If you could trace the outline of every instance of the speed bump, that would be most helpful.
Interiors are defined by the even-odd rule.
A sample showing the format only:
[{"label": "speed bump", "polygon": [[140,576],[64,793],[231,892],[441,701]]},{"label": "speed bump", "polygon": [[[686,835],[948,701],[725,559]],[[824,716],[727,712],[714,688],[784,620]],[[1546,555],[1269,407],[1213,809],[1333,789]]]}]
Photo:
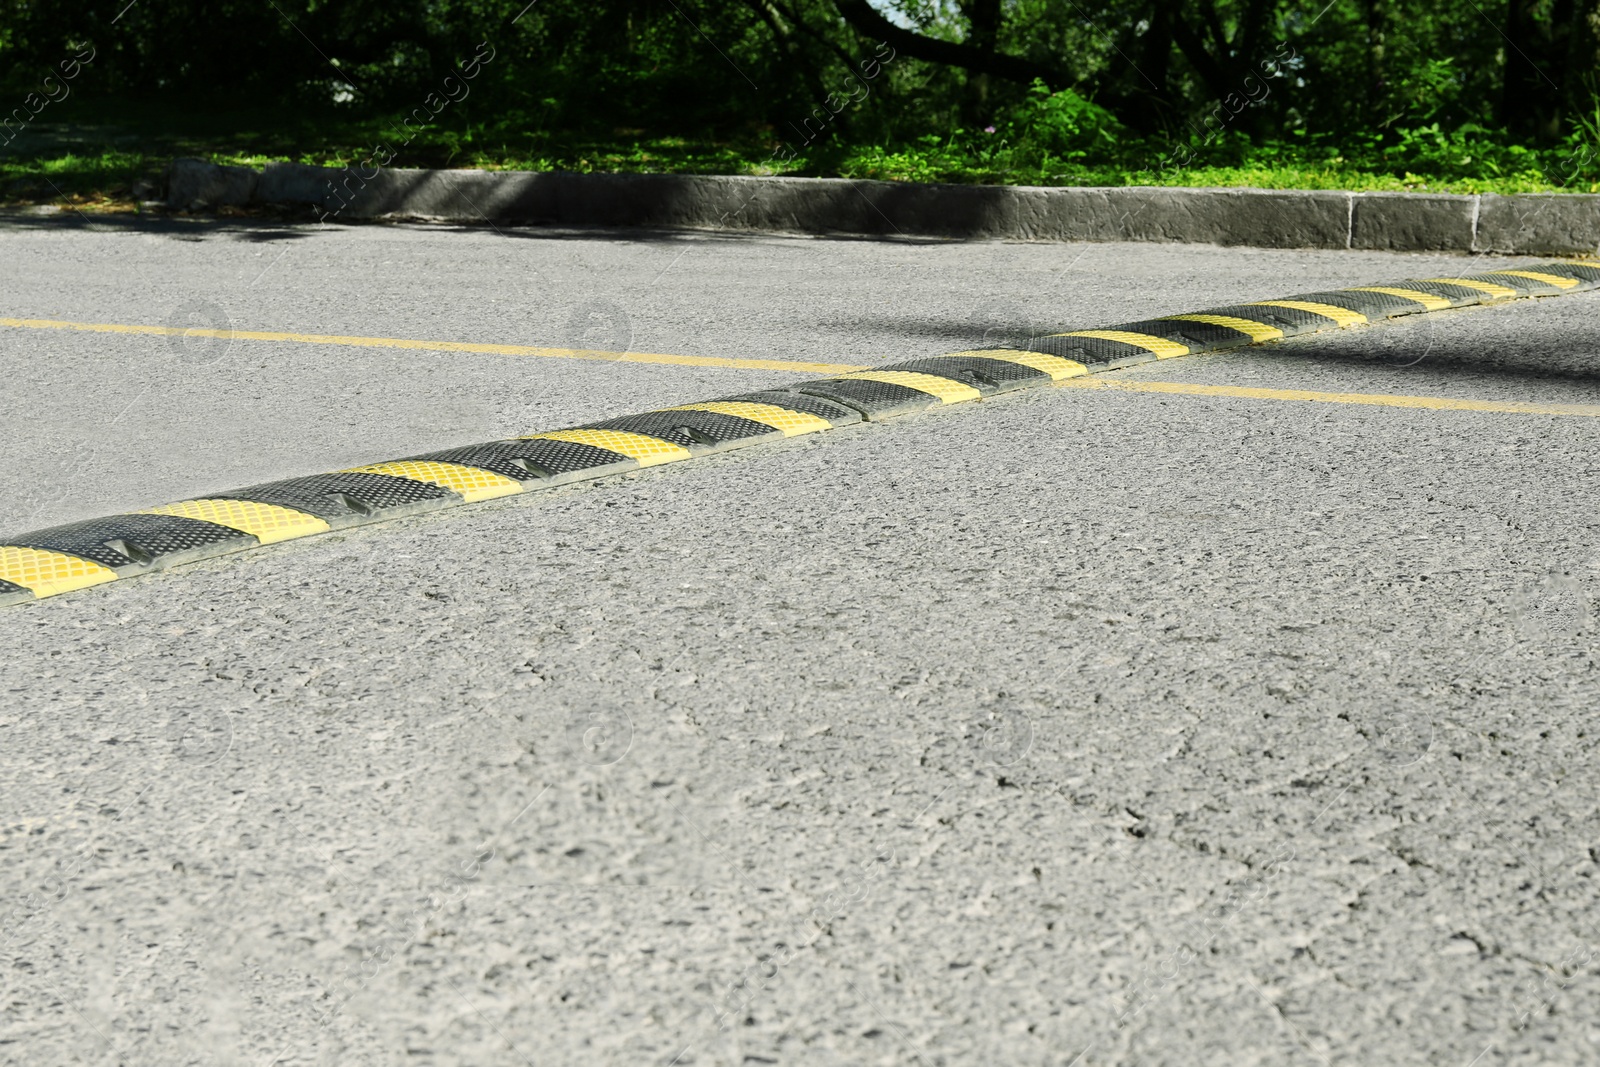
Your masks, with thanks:
[{"label": "speed bump", "polygon": [[227,491],[0,539],[0,605],[26,602],[229,553],[378,521],[686,460],[726,450],[982,399],[1016,390],[1054,385],[1100,371],[1162,359],[1272,342],[1285,336],[1356,327],[1398,316],[1600,288],[1600,265],[1558,260],[1525,268],[1346,288],[1236,304],[1126,323],[1042,334],[1019,345],[952,353],[560,429]]}]

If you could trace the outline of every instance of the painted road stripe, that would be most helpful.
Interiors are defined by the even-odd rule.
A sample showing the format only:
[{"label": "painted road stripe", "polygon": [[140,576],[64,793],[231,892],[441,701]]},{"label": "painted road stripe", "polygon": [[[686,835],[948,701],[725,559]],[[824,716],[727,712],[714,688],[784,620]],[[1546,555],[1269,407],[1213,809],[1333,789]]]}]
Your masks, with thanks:
[{"label": "painted road stripe", "polygon": [[88,323],[56,320],[0,318],[0,326],[16,328],[81,331],[135,335],[180,336],[374,348],[452,352],[565,359],[758,370],[776,370],[824,374],[866,369],[860,365],[796,361],[730,358],[512,345],[402,339],[394,338],[155,326],[151,325]]},{"label": "painted road stripe", "polygon": [[[968,351],[868,369],[826,364],[660,357],[684,365],[819,369],[829,377],[564,429],[275,482],[34,532],[0,541],[0,604],[22,602],[283,540],[692,458],[728,448],[774,440],[1045,385],[1163,394],[1346,404],[1442,411],[1600,417],[1600,407],[1085,378],[1098,371],[1247,343],[1268,343],[1287,333],[1359,326],[1373,316],[1417,313],[1517,297],[1600,289],[1600,265],[1550,261],[1513,274],[1527,282],[1518,290],[1476,278],[1427,280],[1312,294],[1093,329],[1043,335],[1017,348]],[[358,338],[359,345],[521,354],[575,353],[564,351]],[[1283,308],[1282,328],[1232,313],[1248,307]],[[234,334],[259,339],[349,343],[353,340],[322,335]],[[108,332],[185,333],[171,328],[46,324]],[[1445,285],[1470,294],[1448,298],[1415,287]],[[44,320],[0,320],[6,326]],[[1364,309],[1358,311],[1329,302],[1344,301]]]},{"label": "painted road stripe", "polygon": [[1207,385],[1190,383],[1156,382],[1119,379],[1089,378],[1065,383],[1066,387],[1181,395],[1211,396],[1282,401],[1298,401],[1446,411],[1462,411],[1589,417],[1600,417],[1600,405],[1574,405],[1470,400],[1436,397],[1380,394],[1342,393],[1300,390]]}]

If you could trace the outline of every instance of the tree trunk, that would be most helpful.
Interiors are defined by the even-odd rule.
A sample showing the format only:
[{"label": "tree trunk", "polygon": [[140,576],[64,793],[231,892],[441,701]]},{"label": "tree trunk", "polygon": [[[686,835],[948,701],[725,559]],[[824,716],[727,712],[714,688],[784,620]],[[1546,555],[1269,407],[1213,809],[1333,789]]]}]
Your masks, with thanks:
[{"label": "tree trunk", "polygon": [[1382,0],[1366,0],[1367,44],[1367,69],[1366,110],[1369,125],[1384,126],[1390,121],[1386,46],[1387,22]]},{"label": "tree trunk", "polygon": [[[963,0],[960,8],[969,21],[968,43],[982,53],[991,57],[996,53],[1002,16],[1001,0]],[[964,108],[966,124],[973,126],[985,125],[992,120],[990,100],[990,76],[982,71],[968,74],[967,93]]]},{"label": "tree trunk", "polygon": [[1500,112],[1501,120],[1510,132],[1524,139],[1550,141],[1559,139],[1568,93],[1569,70],[1565,61],[1574,20],[1573,0],[1555,0],[1547,14],[1542,0],[1509,0],[1505,33],[1507,43]]}]

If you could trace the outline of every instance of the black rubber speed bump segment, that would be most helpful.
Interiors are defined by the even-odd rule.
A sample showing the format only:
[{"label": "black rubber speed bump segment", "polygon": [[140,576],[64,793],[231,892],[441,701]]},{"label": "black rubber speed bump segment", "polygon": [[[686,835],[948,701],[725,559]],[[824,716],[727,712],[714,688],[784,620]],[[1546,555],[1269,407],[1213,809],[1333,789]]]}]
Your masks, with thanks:
[{"label": "black rubber speed bump segment", "polygon": [[638,463],[629,457],[592,445],[578,442],[544,439],[511,439],[448,449],[411,458],[411,462],[448,463],[485,470],[520,482],[539,482],[555,485],[637,469]]},{"label": "black rubber speed bump segment", "polygon": [[739,415],[714,410],[691,409],[679,411],[657,411],[586,424],[586,428],[620,430],[648,435],[672,442],[698,455],[753,443],[761,438],[784,435],[782,430],[772,425]]},{"label": "black rubber speed bump segment", "polygon": [[1236,304],[1093,329],[1070,330],[1037,337],[1020,346],[952,353],[505,440],[464,446],[340,471],[289,479],[28,533],[0,541],[0,604],[23,602],[250,548],[396,517],[689,459],[720,451],[1032,388],[1104,370],[1194,353],[1265,343],[1290,335],[1352,327],[1404,315],[1600,288],[1600,265],[1560,261],[1462,276],[1441,276]]},{"label": "black rubber speed bump segment", "polygon": [[986,396],[1021,388],[1049,383],[1052,379],[1050,374],[1036,367],[978,352],[968,352],[908,361],[881,367],[878,371],[900,371],[946,377],[970,386]]},{"label": "black rubber speed bump segment", "polygon": [[972,385],[953,378],[913,371],[886,369],[854,372],[834,378],[805,383],[795,388],[804,393],[828,399],[855,409],[868,418],[883,418],[919,411],[929,407],[978,399],[983,395]]},{"label": "black rubber speed bump segment", "polygon": [[[789,389],[769,389],[722,398],[689,407],[719,410],[740,410],[769,419],[777,418],[786,423],[791,416],[781,416],[763,409],[772,408],[779,412],[788,412],[795,416],[813,416],[835,427],[857,423],[863,420],[859,412],[852,408]],[[796,418],[793,424],[798,427],[809,425],[804,419]],[[741,405],[756,405],[756,408],[746,409]]]},{"label": "black rubber speed bump segment", "polygon": [[1326,309],[1336,309],[1358,314],[1369,322],[1433,310],[1442,310],[1450,306],[1449,302],[1430,293],[1402,289],[1396,286],[1376,286],[1353,289],[1302,294],[1281,301],[1263,302],[1263,309],[1275,314],[1285,305],[1309,305]]},{"label": "black rubber speed bump segment", "polygon": [[363,524],[375,518],[388,518],[417,513],[460,500],[449,488],[432,481],[366,470],[338,472],[284,480],[217,494],[213,498],[264,503],[312,515],[334,528]]},{"label": "black rubber speed bump segment", "polygon": [[259,543],[255,537],[243,531],[203,520],[164,514],[126,514],[88,520],[37,531],[12,540],[15,546],[69,555],[115,571],[119,577],[251,547]]}]

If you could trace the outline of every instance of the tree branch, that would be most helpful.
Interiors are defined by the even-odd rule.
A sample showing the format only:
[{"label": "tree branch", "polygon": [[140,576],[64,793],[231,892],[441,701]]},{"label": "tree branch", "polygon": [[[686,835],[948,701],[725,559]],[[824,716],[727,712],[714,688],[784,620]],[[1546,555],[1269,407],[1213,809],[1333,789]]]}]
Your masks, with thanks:
[{"label": "tree branch", "polygon": [[986,51],[974,46],[935,39],[897,26],[872,7],[868,0],[834,0],[835,6],[847,23],[867,37],[885,42],[899,54],[1025,84],[1041,78],[1052,90],[1070,86],[1074,80],[1065,71],[1021,57]]}]

